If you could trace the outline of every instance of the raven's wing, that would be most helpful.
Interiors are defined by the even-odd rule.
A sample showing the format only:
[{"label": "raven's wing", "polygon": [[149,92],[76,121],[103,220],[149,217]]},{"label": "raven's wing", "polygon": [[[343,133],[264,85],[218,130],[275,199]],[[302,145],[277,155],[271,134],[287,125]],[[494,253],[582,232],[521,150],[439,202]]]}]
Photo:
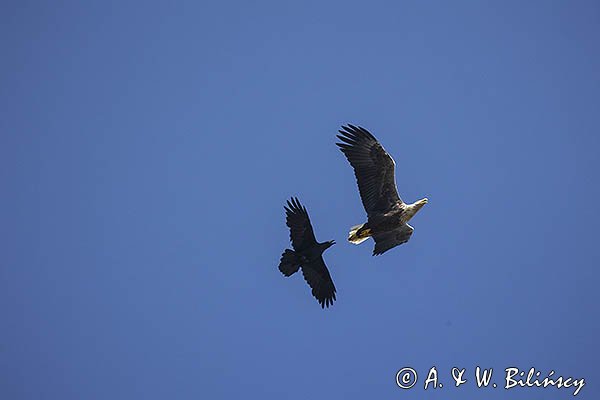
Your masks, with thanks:
[{"label": "raven's wing", "polygon": [[287,206],[284,206],[286,213],[286,223],[290,230],[290,239],[295,251],[301,251],[317,243],[306,208],[302,206],[297,198],[293,198],[287,201]]},{"label": "raven's wing", "polygon": [[337,136],[343,143],[336,143],[347,158],[354,170],[361,198],[365,209],[368,215],[374,212],[386,212],[393,208],[401,200],[398,194],[395,181],[395,162],[372,134],[362,127],[356,127],[350,124],[346,127],[344,125]]},{"label": "raven's wing", "polygon": [[375,242],[375,246],[373,251],[373,255],[378,255],[382,254],[388,250],[399,245],[407,242],[410,238],[415,228],[407,224],[403,224],[402,226],[395,230],[373,235],[373,238]]},{"label": "raven's wing", "polygon": [[336,289],[331,277],[322,257],[321,255],[316,260],[309,263],[304,263],[302,266],[302,272],[306,281],[312,290],[312,295],[316,298],[323,308],[328,307],[333,304],[334,300],[336,300]]}]

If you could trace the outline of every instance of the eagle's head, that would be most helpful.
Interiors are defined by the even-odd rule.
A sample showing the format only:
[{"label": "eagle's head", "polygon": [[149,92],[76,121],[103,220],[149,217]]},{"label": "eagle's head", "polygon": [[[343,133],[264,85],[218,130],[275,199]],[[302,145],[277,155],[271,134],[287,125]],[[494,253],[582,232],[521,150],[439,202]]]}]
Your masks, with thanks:
[{"label": "eagle's head", "polygon": [[419,200],[414,203],[407,206],[406,211],[406,218],[405,222],[408,222],[424,205],[428,203],[428,199],[426,198],[422,198],[424,199]]},{"label": "eagle's head", "polygon": [[424,205],[428,203],[428,198],[424,198],[420,200],[419,200],[413,204],[415,213],[421,209]]}]

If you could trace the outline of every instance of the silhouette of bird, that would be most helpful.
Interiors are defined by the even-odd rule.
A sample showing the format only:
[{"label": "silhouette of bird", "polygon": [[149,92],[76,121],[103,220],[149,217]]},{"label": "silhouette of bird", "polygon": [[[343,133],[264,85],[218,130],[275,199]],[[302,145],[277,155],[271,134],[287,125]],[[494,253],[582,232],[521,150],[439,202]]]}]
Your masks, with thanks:
[{"label": "silhouette of bird", "polygon": [[304,278],[312,290],[312,295],[316,298],[323,308],[328,307],[336,300],[336,289],[322,256],[323,252],[336,242],[330,241],[320,243],[316,240],[306,208],[301,204],[297,198],[291,198],[284,207],[286,214],[286,223],[290,230],[290,239],[293,249],[286,249],[280,258],[279,270],[287,277],[291,276],[301,268]]},{"label": "silhouette of bird", "polygon": [[335,143],[344,154],[353,168],[358,186],[361,199],[368,218],[366,223],[351,227],[348,239],[351,243],[359,244],[371,237],[375,240],[373,255],[380,255],[392,248],[407,242],[415,229],[407,223],[429,200],[424,198],[412,204],[405,204],[398,194],[395,179],[395,162],[373,135],[365,129],[348,124],[342,128],[337,136],[343,143]]}]

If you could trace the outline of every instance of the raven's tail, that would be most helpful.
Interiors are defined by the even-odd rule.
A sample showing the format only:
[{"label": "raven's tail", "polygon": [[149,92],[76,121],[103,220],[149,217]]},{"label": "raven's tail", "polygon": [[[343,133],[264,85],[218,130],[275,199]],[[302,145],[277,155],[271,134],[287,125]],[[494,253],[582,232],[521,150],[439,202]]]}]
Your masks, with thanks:
[{"label": "raven's tail", "polygon": [[297,253],[290,249],[286,249],[282,255],[279,266],[279,270],[286,276],[290,276],[299,270],[300,264]]},{"label": "raven's tail", "polygon": [[367,223],[351,227],[349,234],[348,241],[354,244],[359,244],[363,242],[368,239],[371,235],[371,229],[366,227]]}]

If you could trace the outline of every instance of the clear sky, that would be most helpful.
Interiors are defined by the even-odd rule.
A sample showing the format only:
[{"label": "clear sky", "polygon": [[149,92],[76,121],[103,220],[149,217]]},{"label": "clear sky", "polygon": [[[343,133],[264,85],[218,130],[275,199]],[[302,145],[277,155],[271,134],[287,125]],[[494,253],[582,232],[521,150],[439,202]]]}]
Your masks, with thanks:
[{"label": "clear sky", "polygon": [[[600,7],[597,1],[416,2],[410,1],[366,2],[6,2],[0,6],[0,188],[0,315],[0,399],[415,399],[427,396],[436,399],[572,399],[573,389],[475,389],[474,367],[494,368],[493,381],[502,387],[505,367],[586,379],[578,398],[600,398],[598,363],[598,266],[600,103]],[[372,241],[355,246],[345,241],[350,226],[366,221],[351,168],[334,143],[337,129],[348,122],[370,129],[396,159],[399,194],[409,202],[428,196],[429,202],[411,222],[416,229],[409,243],[372,258]],[[289,246],[282,205],[294,194],[307,206],[318,240],[338,242],[324,254],[338,291],[338,300],[330,309],[322,310],[299,274],[285,279],[277,269],[280,253]],[[409,365],[419,373],[419,384],[406,392],[395,384],[396,371]],[[444,388],[423,390],[425,374],[435,365]],[[452,367],[466,368],[468,383],[456,389],[449,375]]]}]

